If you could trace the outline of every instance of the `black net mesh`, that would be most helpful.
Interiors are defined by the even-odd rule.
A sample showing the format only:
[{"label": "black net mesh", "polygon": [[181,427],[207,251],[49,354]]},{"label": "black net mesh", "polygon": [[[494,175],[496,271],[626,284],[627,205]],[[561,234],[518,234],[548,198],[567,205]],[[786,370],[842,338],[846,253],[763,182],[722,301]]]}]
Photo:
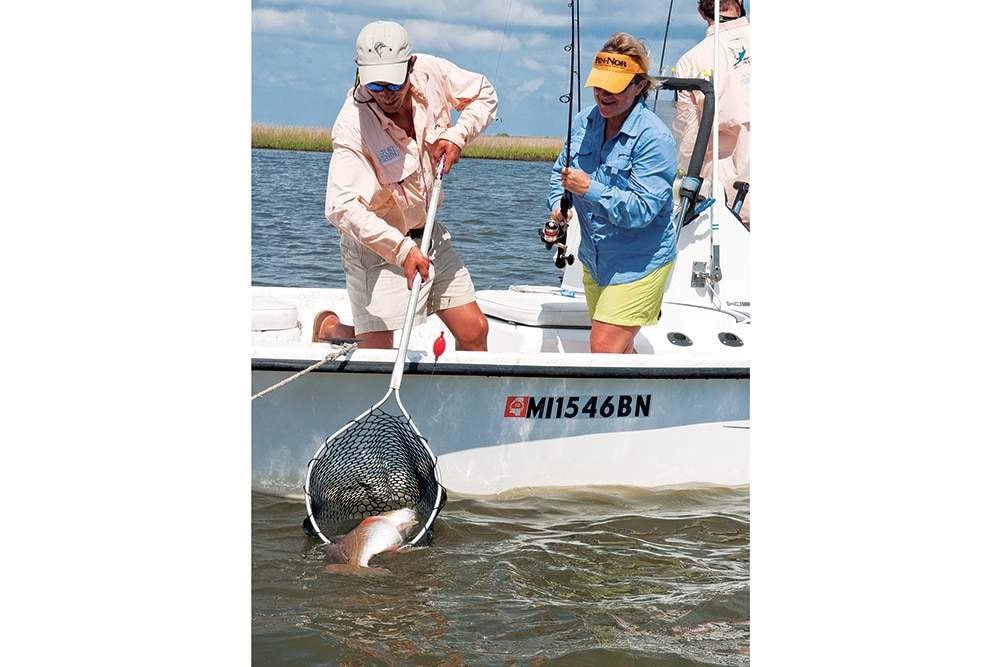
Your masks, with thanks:
[{"label": "black net mesh", "polygon": [[[307,484],[309,511],[321,533],[329,540],[352,529],[365,517],[407,507],[415,510],[422,525],[426,525],[428,531],[415,543],[428,543],[432,538],[433,521],[446,496],[443,489],[438,503],[439,484],[435,472],[435,461],[419,435],[404,416],[389,414],[379,409],[375,409],[329,439],[309,467]],[[414,526],[408,535],[415,535],[420,529]]]}]

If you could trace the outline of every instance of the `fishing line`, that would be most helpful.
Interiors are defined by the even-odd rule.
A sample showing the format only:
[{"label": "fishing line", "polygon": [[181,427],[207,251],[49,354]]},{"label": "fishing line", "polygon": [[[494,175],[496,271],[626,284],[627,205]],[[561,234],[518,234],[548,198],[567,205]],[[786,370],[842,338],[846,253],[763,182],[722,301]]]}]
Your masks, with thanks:
[{"label": "fishing line", "polygon": [[498,80],[500,64],[504,48],[508,30],[510,13],[513,0],[509,0],[508,7],[501,43],[500,50],[499,49],[497,64],[494,76],[494,83]]},{"label": "fishing line", "polygon": [[[513,0],[510,0],[508,4],[508,9],[501,41],[501,45],[499,50],[497,64],[492,82],[495,89],[498,84],[499,70],[509,25],[509,19]],[[503,121],[498,112],[494,120],[498,122],[503,122]]]},{"label": "fishing line", "polygon": [[[663,68],[665,56],[665,51],[668,38],[669,28],[671,20],[673,0],[671,0],[669,5],[662,48],[661,49],[661,55],[659,69],[659,76],[663,77]],[[653,111],[655,112],[658,99],[659,89],[658,87],[654,96]]]}]

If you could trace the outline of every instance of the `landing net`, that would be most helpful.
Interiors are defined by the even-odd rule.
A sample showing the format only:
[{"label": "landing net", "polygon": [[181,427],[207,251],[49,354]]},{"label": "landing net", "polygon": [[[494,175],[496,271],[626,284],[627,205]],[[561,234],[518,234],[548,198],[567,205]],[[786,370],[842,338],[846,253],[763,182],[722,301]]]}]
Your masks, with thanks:
[{"label": "landing net", "polygon": [[433,536],[433,522],[446,500],[446,494],[437,476],[436,459],[407,415],[393,415],[375,407],[330,437],[308,466],[306,488],[307,519],[304,528],[309,531],[310,524],[325,542],[352,529],[364,517],[404,508],[413,508],[421,525],[410,530],[407,545],[428,544]]}]

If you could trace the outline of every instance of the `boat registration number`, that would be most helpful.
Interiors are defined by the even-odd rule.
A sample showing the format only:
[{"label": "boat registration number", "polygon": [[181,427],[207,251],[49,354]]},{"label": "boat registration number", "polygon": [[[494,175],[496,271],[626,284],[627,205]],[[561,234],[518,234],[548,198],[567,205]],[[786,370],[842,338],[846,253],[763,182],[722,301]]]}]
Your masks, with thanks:
[{"label": "boat registration number", "polygon": [[515,396],[507,396],[504,418],[562,419],[585,418],[648,417],[652,395],[642,395],[592,396],[549,396],[545,397]]}]

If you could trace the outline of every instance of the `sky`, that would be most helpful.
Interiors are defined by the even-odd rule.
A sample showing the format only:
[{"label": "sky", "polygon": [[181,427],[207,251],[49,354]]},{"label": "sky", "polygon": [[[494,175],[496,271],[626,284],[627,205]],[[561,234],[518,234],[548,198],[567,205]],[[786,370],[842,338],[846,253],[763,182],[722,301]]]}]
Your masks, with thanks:
[{"label": "sky", "polygon": [[[368,0],[363,3],[334,0],[252,0],[252,122],[305,127],[331,127],[355,76],[355,38],[364,25],[375,20],[393,20],[407,28],[414,51],[443,57],[463,68],[484,74],[498,91],[499,117],[484,134],[561,137],[565,132],[569,108],[559,99],[570,90],[571,9],[567,0],[502,0],[486,3],[455,0],[402,3],[397,0]],[[665,76],[683,53],[704,38],[707,25],[697,11],[695,0],[674,1],[667,29],[669,3],[662,0],[637,0],[627,3],[583,0],[578,2],[580,21],[580,68],[584,82],[593,56],[614,31],[625,31],[645,41],[650,49],[652,74],[660,73],[661,53]],[[593,105],[592,89],[584,89],[572,107]],[[744,4],[752,23],[751,2]],[[661,96],[657,107],[668,99]]]}]

